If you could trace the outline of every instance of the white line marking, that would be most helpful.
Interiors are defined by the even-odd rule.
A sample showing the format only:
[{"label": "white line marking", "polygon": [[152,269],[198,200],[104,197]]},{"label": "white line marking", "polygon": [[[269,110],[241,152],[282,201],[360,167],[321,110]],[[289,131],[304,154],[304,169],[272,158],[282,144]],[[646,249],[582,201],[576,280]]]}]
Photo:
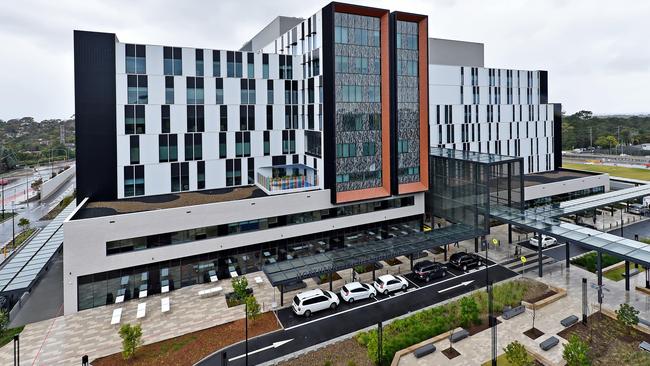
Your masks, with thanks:
[{"label": "white line marking", "polygon": [[[249,355],[255,354],[272,348],[277,348],[287,343],[292,341],[294,339],[287,339],[289,340],[278,341],[280,342],[275,342],[271,345],[252,351],[248,352],[248,356]],[[238,356],[229,359],[229,362],[246,357],[246,353]]]},{"label": "white line marking", "polygon": [[[332,317],[369,306],[375,304],[371,302],[353,308],[347,309],[343,311],[338,312],[316,319],[286,328],[285,327],[285,331],[287,331],[316,322]],[[426,285],[414,290],[414,291],[418,291],[422,290],[431,286],[438,285],[445,282],[453,280],[455,278],[449,278],[442,281],[437,282]],[[376,301],[381,302],[386,301],[398,296],[400,295],[390,296],[385,298]],[[489,266],[488,269],[496,266],[501,266],[497,263],[496,263]],[[462,277],[470,273],[466,273],[456,277]],[[504,267],[503,268],[512,272],[514,272]],[[486,268],[484,266],[482,270]]]},{"label": "white line marking", "polygon": [[465,287],[470,284],[474,282],[474,280],[470,280],[472,281],[466,281],[454,286],[444,289],[438,291],[439,294],[442,293],[449,291],[453,289],[461,287]]}]

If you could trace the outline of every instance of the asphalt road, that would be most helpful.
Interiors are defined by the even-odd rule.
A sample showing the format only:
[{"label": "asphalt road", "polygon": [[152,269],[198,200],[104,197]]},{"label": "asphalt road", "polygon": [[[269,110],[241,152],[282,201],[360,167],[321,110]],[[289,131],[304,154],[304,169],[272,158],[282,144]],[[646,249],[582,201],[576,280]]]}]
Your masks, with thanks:
[{"label": "asphalt road", "polygon": [[[389,320],[411,312],[416,311],[470,291],[485,287],[486,283],[486,271],[484,267],[465,274],[446,278],[420,287],[413,283],[409,290],[373,300],[355,303],[354,307],[342,308],[334,312],[325,311],[321,316],[307,319],[294,318],[284,329],[248,341],[249,365],[256,365],[295,352],[301,351],[316,344],[375,325],[379,322]],[[221,365],[224,351],[231,366],[245,365],[245,347],[243,341],[217,352],[197,364],[201,366]],[[517,274],[499,265],[492,265],[489,269],[489,279],[498,282],[516,276]],[[287,343],[277,343],[287,341]]]}]

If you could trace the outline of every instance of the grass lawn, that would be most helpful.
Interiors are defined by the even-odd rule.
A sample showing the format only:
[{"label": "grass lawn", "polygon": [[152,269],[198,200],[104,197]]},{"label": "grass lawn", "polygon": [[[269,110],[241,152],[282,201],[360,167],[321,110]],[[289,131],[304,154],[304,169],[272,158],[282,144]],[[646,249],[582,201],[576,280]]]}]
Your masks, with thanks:
[{"label": "grass lawn", "polygon": [[[572,264],[577,265],[593,273],[597,272],[596,271],[597,263],[597,252],[590,252],[580,257],[572,260],[571,261]],[[607,254],[602,254],[602,268],[605,268],[620,262],[621,260],[620,258]]]},{"label": "grass lawn", "polygon": [[11,217],[16,215],[16,213],[9,212],[5,211],[4,213],[0,212],[0,223],[5,222],[3,221],[11,219]]},{"label": "grass lawn", "polygon": [[19,233],[15,238],[15,247],[11,241],[7,246],[7,250],[13,247],[16,248],[20,246],[26,240],[36,231],[36,228],[29,228]]},{"label": "grass lawn", "polygon": [[[615,281],[619,281],[624,279],[623,275],[625,272],[625,267],[624,265],[623,266],[608,271],[603,273],[603,276],[611,280]],[[642,274],[644,272],[644,268],[641,266],[638,267],[639,273],[637,276]],[[633,263],[630,263],[630,271],[633,271],[635,269]]]},{"label": "grass lawn", "polygon": [[0,347],[1,347],[10,342],[13,340],[14,335],[21,333],[24,328],[24,326],[19,326],[21,327],[11,328],[6,330],[0,337]]},{"label": "grass lawn", "polygon": [[650,169],[621,167],[614,166],[590,164],[570,163],[562,163],[563,168],[580,170],[601,173],[608,173],[613,176],[633,179],[646,180],[650,181]]}]

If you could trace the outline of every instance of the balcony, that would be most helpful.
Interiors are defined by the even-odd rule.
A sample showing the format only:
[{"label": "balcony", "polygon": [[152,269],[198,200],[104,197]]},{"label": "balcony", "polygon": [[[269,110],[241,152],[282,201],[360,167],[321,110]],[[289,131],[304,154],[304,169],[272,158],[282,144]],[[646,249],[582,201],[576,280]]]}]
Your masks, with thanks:
[{"label": "balcony", "polygon": [[272,195],[299,192],[317,189],[319,188],[318,175],[315,169],[302,164],[294,164],[290,165],[283,165],[264,167],[259,168],[257,172],[256,185],[266,193]]}]

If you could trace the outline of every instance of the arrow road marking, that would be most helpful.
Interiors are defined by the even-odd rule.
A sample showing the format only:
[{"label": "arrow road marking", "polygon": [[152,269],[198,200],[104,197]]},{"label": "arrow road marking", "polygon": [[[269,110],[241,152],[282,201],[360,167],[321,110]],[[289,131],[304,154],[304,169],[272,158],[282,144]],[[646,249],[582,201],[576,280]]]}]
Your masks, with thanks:
[{"label": "arrow road marking", "polygon": [[470,280],[472,281],[466,281],[454,286],[444,289],[438,291],[438,293],[443,293],[459,287],[466,286],[474,282],[474,280]]},{"label": "arrow road marking", "polygon": [[[280,342],[275,342],[271,345],[252,351],[248,352],[248,356],[249,355],[255,354],[272,348],[277,348],[283,345],[292,341],[294,339],[287,339],[289,340],[278,341]],[[238,359],[244,358],[247,354],[243,354],[229,359],[229,362],[231,362]]]}]

